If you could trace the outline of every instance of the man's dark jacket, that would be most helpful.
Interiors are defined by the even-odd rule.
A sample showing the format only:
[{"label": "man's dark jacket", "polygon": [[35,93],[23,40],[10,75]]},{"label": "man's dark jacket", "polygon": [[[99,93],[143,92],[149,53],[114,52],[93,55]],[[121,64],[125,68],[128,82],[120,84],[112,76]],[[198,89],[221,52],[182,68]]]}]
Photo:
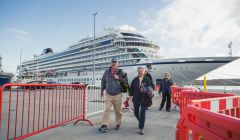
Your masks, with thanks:
[{"label": "man's dark jacket", "polygon": [[106,90],[108,94],[113,96],[122,93],[122,89],[119,82],[121,82],[125,84],[129,83],[128,82],[128,79],[126,73],[122,71],[124,70],[118,69],[116,69],[115,74],[119,76],[119,80],[114,79],[113,75],[111,73],[111,68],[108,68],[104,73],[102,78],[101,85],[101,92],[103,93],[104,90]]}]

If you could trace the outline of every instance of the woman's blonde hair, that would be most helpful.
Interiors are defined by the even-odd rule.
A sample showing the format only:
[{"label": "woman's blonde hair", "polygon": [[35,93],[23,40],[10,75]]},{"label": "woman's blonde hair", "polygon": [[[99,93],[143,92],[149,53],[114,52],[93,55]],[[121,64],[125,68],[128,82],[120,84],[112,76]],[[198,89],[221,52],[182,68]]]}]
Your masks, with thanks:
[{"label": "woman's blonde hair", "polygon": [[168,75],[169,79],[170,77],[170,73],[169,72],[165,72],[164,75]]},{"label": "woman's blonde hair", "polygon": [[143,69],[144,71],[145,69],[145,68],[140,66],[140,68],[139,66],[137,70]]}]

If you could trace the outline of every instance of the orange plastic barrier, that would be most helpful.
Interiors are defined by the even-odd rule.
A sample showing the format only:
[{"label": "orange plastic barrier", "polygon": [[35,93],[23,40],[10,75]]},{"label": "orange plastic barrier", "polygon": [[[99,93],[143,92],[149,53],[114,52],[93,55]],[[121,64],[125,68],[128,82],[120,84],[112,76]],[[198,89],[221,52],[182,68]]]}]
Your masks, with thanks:
[{"label": "orange plastic barrier", "polygon": [[187,105],[188,104],[193,100],[200,99],[215,98],[219,97],[223,97],[234,96],[234,94],[228,93],[224,94],[220,93],[208,92],[198,92],[186,90],[182,90],[180,93],[179,98],[179,102],[180,114],[182,114],[182,112]]},{"label": "orange plastic barrier", "polygon": [[224,114],[238,118],[240,118],[240,107],[233,107],[235,108],[221,110],[218,112]]},{"label": "orange plastic barrier", "polygon": [[234,94],[228,93],[224,94],[220,93],[208,92],[202,92],[196,91],[196,90],[191,88],[181,87],[173,86],[172,89],[172,101],[175,105],[179,106],[180,110],[180,114],[182,114],[182,112],[186,106],[186,105],[190,103],[191,100],[197,99],[201,99],[212,98],[221,97],[234,96]]},{"label": "orange plastic barrier", "polygon": [[57,126],[68,123],[75,120],[79,120],[85,121],[92,125],[90,121],[85,118],[86,114],[86,86],[77,84],[6,84],[0,88],[0,140],[8,139],[22,139],[28,137]]},{"label": "orange plastic barrier", "polygon": [[179,106],[180,101],[181,97],[181,91],[183,90],[187,90],[196,91],[191,88],[183,87],[173,86],[171,87],[172,93],[172,97],[171,95],[172,103],[173,103],[177,106]]},{"label": "orange plastic barrier", "polygon": [[[239,110],[235,110],[234,108],[240,108],[240,96],[232,96],[230,97],[226,97],[206,99],[195,100],[191,101],[191,104],[188,104],[183,111],[177,125],[176,134],[176,140],[188,140],[192,137],[192,140],[199,140],[200,138],[204,138],[204,140],[240,140],[240,124],[239,114]],[[231,110],[234,109],[234,115],[229,115],[228,113],[222,114],[221,110]]]}]

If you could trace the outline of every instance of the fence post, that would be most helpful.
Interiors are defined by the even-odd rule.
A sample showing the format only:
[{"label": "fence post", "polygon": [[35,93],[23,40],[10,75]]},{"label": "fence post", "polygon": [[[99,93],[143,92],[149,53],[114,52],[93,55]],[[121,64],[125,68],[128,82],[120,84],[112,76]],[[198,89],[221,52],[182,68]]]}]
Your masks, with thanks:
[{"label": "fence post", "polygon": [[89,120],[88,120],[86,116],[87,116],[87,105],[86,107],[87,103],[87,94],[86,89],[87,91],[87,87],[85,84],[84,88],[83,103],[83,114],[82,118],[75,121],[74,125],[76,125],[79,121],[83,121],[87,122],[90,126],[94,126],[92,122]]},{"label": "fence post", "polygon": [[87,86],[85,86],[84,89],[84,95],[83,99],[84,97],[83,106],[83,120],[87,119],[86,115],[87,117],[87,94],[86,89],[87,91]]}]

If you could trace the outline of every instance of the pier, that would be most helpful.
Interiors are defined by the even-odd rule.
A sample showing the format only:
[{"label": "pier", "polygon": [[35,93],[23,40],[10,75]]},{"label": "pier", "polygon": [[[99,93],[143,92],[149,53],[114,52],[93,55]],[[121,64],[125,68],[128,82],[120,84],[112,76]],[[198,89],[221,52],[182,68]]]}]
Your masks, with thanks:
[{"label": "pier", "polygon": [[109,129],[107,133],[101,133],[97,131],[100,126],[102,115],[97,116],[89,118],[93,123],[95,127],[92,127],[83,122],[78,123],[77,125],[73,125],[73,122],[50,130],[39,134],[35,136],[27,138],[29,140],[40,140],[44,139],[53,140],[67,140],[65,139],[74,140],[83,139],[96,140],[94,139],[103,140],[108,140],[112,139],[117,140],[129,140],[133,139],[144,140],[155,140],[159,139],[164,140],[175,140],[175,130],[178,118],[179,118],[179,111],[174,109],[171,110],[171,112],[161,111],[158,110],[160,99],[159,95],[154,98],[154,106],[150,108],[147,112],[146,116],[145,133],[143,136],[138,134],[138,123],[132,111],[125,110],[123,114],[121,129],[117,131],[114,129],[115,127],[114,113],[112,113],[111,118]]},{"label": "pier", "polygon": [[[210,139],[231,140],[239,140],[240,136],[240,96],[231,93],[203,92],[191,88],[172,86],[172,107],[171,112],[161,111],[158,110],[161,98],[157,93],[153,99],[153,106],[147,111],[145,133],[144,137],[138,134],[138,125],[131,109],[127,108],[124,109],[122,124],[120,130],[116,131],[114,121],[114,115],[112,115],[111,122],[107,133],[100,133],[97,129],[100,125],[102,114],[104,110],[104,100],[100,98],[100,87],[91,85],[67,84],[7,84],[1,87],[0,93],[0,132],[1,140],[17,139],[46,139],[53,140],[57,139],[61,140],[68,139],[104,139],[133,139],[146,140],[150,139],[177,140],[186,140],[190,138],[197,140],[201,138]],[[123,100],[127,98],[127,94],[123,94]]]}]

